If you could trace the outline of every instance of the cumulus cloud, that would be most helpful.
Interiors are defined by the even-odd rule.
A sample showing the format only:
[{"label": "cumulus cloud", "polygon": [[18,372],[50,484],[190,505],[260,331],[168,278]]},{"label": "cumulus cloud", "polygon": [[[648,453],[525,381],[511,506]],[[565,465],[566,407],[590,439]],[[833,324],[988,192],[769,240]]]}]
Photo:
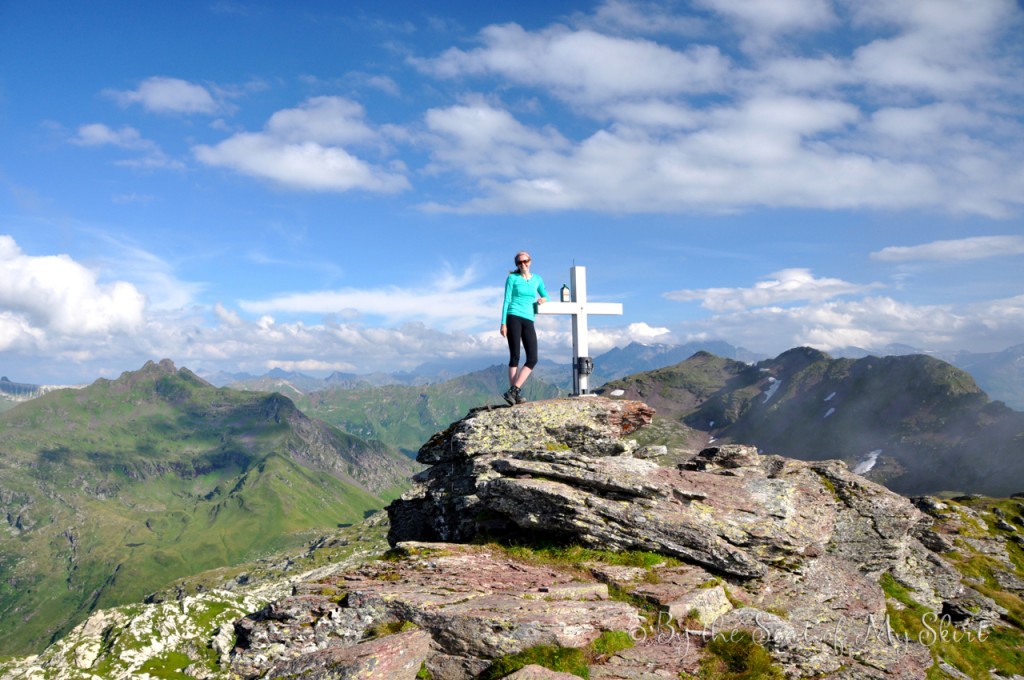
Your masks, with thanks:
[{"label": "cumulus cloud", "polygon": [[1013,0],[996,0],[980,3],[969,0],[939,0],[933,3],[870,1],[850,5],[856,21],[861,25],[893,31],[893,35],[876,39],[857,48],[853,54],[852,71],[868,85],[884,88],[909,88],[933,95],[961,95],[1007,84],[1014,76],[1012,64],[995,58],[995,47],[1008,30],[1020,30],[1018,10]]},{"label": "cumulus cloud", "polygon": [[1024,236],[1010,235],[1006,236],[983,236],[949,240],[941,240],[915,246],[890,246],[869,255],[874,260],[890,262],[929,261],[965,261],[1024,254]]},{"label": "cumulus cloud", "polygon": [[751,2],[747,0],[701,0],[700,4],[726,17],[736,24],[743,36],[743,46],[749,50],[757,50],[772,46],[778,37],[796,31],[827,28],[837,21],[829,0],[791,0],[787,2]]},{"label": "cumulus cloud", "polygon": [[[431,136],[433,166],[477,181],[477,196],[453,205],[426,204],[426,209],[483,212],[579,209],[618,212],[731,211],[767,206],[837,209],[935,209],[994,217],[1011,216],[1024,205],[1024,174],[1017,159],[1024,154],[1024,126],[1012,113],[1020,94],[1018,53],[995,48],[1007,44],[1021,13],[1008,1],[987,3],[984,9],[964,0],[945,0],[926,7],[916,2],[859,2],[840,18],[825,0],[773,3],[708,0],[702,2],[753,49],[744,61],[731,59],[694,33],[685,41],[651,40],[660,12],[641,4],[606,2],[589,17],[575,17],[576,28],[561,23],[532,31],[515,24],[491,25],[479,32],[477,48],[452,48],[436,56],[410,60],[415,67],[434,77],[492,88],[518,86],[570,105],[573,113],[595,122],[575,128],[588,131],[575,139],[560,129],[531,126],[530,115],[494,104],[432,109],[425,118]],[[471,110],[516,131],[516,136],[488,135],[486,125],[475,135],[439,125]],[[792,32],[826,41],[839,29],[861,42],[833,41],[831,51],[807,50],[802,41],[771,42]],[[547,145],[521,144],[531,134]]]},{"label": "cumulus cloud", "polygon": [[516,177],[531,171],[529,167],[536,164],[534,155],[568,147],[568,143],[553,129],[534,130],[520,123],[508,112],[483,102],[427,111],[425,118],[427,129],[436,137],[434,157],[435,166],[455,168],[474,176]]},{"label": "cumulus cloud", "polygon": [[137,331],[144,323],[145,298],[135,286],[123,281],[101,284],[96,273],[65,255],[47,256],[25,255],[11,236],[0,235],[0,316],[2,325],[0,350],[26,344],[37,345],[53,336],[103,336]]},{"label": "cumulus cloud", "polygon": [[139,104],[149,111],[160,113],[179,113],[190,114],[194,113],[213,114],[220,110],[220,106],[206,87],[177,78],[154,76],[142,81],[137,89],[125,91],[105,90],[106,94],[125,107],[135,104]]},{"label": "cumulus cloud", "polygon": [[628,39],[603,34],[587,29],[571,30],[561,25],[531,33],[515,23],[485,27],[479,34],[483,47],[467,51],[453,47],[435,59],[411,59],[412,64],[424,72],[442,78],[469,76],[497,75],[520,84],[543,87],[556,96],[582,104],[591,104],[612,101],[622,97],[639,97],[713,91],[727,75],[728,61],[714,46],[699,46],[680,52],[646,39]]},{"label": "cumulus cloud", "polygon": [[675,290],[664,294],[666,298],[677,301],[700,301],[703,307],[716,311],[731,311],[771,306],[801,301],[820,302],[844,295],[860,294],[881,284],[856,284],[833,278],[815,278],[810,270],[805,268],[790,268],[775,273],[750,288],[719,288]]},{"label": "cumulus cloud", "polygon": [[394,193],[410,187],[400,168],[386,169],[372,164],[357,156],[347,147],[353,145],[381,144],[380,134],[365,123],[363,107],[351,101],[336,97],[315,97],[296,108],[281,110],[272,115],[261,132],[237,134],[215,145],[199,145],[193,148],[194,155],[200,162],[213,166],[225,167],[252,176],[269,180],[292,189],[319,191],[346,191],[357,189],[382,193]]}]

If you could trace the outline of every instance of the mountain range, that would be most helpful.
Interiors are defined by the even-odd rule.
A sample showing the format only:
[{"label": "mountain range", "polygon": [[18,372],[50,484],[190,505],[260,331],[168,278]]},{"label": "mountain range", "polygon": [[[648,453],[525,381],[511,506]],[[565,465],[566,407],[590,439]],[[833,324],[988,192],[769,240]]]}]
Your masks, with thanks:
[{"label": "mountain range", "polygon": [[283,395],[217,388],[166,359],[112,380],[102,379],[83,389],[53,391],[0,414],[0,655],[34,651],[55,640],[95,609],[137,600],[183,576],[300,546],[324,528],[358,521],[404,491],[415,467],[406,457],[379,442],[367,442],[307,416]]},{"label": "mountain range", "polygon": [[[323,379],[277,368],[262,375],[223,372],[199,373],[202,378],[215,386],[262,391],[279,391],[290,397],[326,389],[361,389],[394,385],[419,386],[442,383],[483,369],[480,361],[466,359],[451,359],[426,363],[410,371],[365,373],[335,372]],[[830,355],[840,358],[863,358],[923,354],[946,361],[969,372],[992,399],[1002,401],[1015,410],[1024,410],[1024,343],[998,352],[979,353],[966,351],[936,353],[902,344],[890,344],[878,348],[846,347],[831,351]],[[718,340],[674,344],[633,342],[622,348],[616,347],[595,357],[590,383],[593,387],[632,374],[673,365],[700,351],[752,364],[770,357]],[[0,382],[0,413],[19,402],[65,386],[18,383],[2,378]],[[542,358],[535,371],[535,377],[566,392],[572,387],[571,365]]]},{"label": "mountain range", "polygon": [[[456,364],[432,363],[410,372],[365,374],[335,373],[323,379],[275,369],[262,376],[220,374],[203,376],[214,384],[245,389],[270,390],[295,390],[295,394],[305,394],[325,389],[356,389],[394,385],[416,386],[442,383],[480,369],[463,361]],[[945,361],[970,373],[979,386],[994,400],[1002,401],[1015,410],[1024,410],[1024,343],[998,352],[978,353],[963,351],[940,353],[930,352],[906,345],[891,344],[880,348],[868,349],[851,346],[832,351],[830,356],[853,359],[921,354]],[[648,344],[633,342],[622,348],[616,347],[596,357],[590,384],[596,386],[630,375],[674,365],[701,351],[749,364],[771,358],[722,341],[701,341],[677,345],[656,343]],[[568,392],[573,382],[570,364],[542,359],[535,370],[536,378]]]},{"label": "mountain range", "polygon": [[853,469],[903,494],[954,492],[1007,496],[1024,490],[1024,414],[988,398],[968,373],[936,358],[920,355],[835,359],[812,348],[797,348],[752,365],[702,352],[676,365],[609,382],[598,392],[642,400],[656,408],[660,418],[682,426],[690,434],[687,443],[698,447],[719,443],[756,444],[763,452],[804,460],[843,459]]},{"label": "mountain range", "polygon": [[[507,368],[499,365],[434,383],[373,385],[373,381],[335,374],[332,383],[279,371],[241,389],[221,388],[166,360],[83,388],[44,393],[0,415],[0,655],[37,650],[98,608],[136,600],[180,577],[298,546],[322,528],[354,522],[401,493],[416,468],[408,459],[429,438],[477,407],[500,404]],[[669,365],[626,374],[634,366],[658,366],[688,353],[691,347],[633,345],[602,355],[605,375],[616,375],[600,391],[644,400],[659,413],[646,430],[691,454],[715,442],[754,444],[763,451],[805,460],[841,457],[854,470],[905,494],[948,492],[1007,496],[1024,488],[1024,415],[990,399],[967,372],[925,355],[836,358],[806,347],[755,362],[736,348],[725,347],[729,357],[699,352]],[[564,395],[565,388],[545,378],[569,370],[551,363],[526,385],[530,402]],[[1012,354],[986,358],[993,367]]]}]

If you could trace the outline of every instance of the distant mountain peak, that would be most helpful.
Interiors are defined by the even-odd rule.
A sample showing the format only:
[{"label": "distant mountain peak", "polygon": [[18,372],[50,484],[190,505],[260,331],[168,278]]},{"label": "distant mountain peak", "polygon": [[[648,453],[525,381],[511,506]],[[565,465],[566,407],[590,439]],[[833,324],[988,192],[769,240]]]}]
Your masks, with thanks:
[{"label": "distant mountain peak", "polygon": [[807,346],[801,346],[786,351],[779,355],[774,361],[783,363],[790,367],[794,367],[798,365],[805,366],[818,361],[831,361],[832,357],[823,351]]},{"label": "distant mountain peak", "polygon": [[1019,443],[1024,434],[1024,415],[991,401],[969,373],[940,359],[923,354],[837,359],[810,347],[796,347],[752,367],[698,352],[676,366],[658,369],[605,384],[598,393],[618,388],[631,398],[643,398],[658,410],[659,418],[668,419],[722,443],[753,444],[764,451],[814,461],[826,455],[842,459],[854,468],[874,452],[869,476],[899,492],[911,494],[950,491],[1004,495],[1019,491],[1024,472]]}]

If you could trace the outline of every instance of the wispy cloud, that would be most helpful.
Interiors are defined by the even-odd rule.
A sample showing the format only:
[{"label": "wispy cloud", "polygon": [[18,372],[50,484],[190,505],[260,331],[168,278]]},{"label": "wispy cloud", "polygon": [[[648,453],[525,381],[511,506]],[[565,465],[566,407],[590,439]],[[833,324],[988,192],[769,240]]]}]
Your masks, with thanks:
[{"label": "wispy cloud", "polygon": [[791,268],[774,273],[751,288],[717,288],[676,290],[664,294],[666,298],[678,301],[700,301],[703,307],[716,311],[735,311],[805,301],[820,302],[846,295],[861,294],[882,284],[856,284],[833,278],[815,278],[810,270],[805,268]]},{"label": "wispy cloud", "polygon": [[1005,236],[983,236],[949,240],[941,240],[915,246],[890,246],[870,254],[872,260],[890,262],[929,261],[965,261],[1024,254],[1024,236],[1009,235]]},{"label": "wispy cloud", "polygon": [[118,129],[113,129],[102,123],[93,123],[80,126],[75,137],[71,141],[76,144],[83,146],[96,146],[111,145],[122,148],[140,150],[151,150],[156,148],[156,143],[143,139],[141,133],[136,128],[125,126]]},{"label": "wispy cloud", "polygon": [[76,133],[69,141],[73,144],[85,147],[97,147],[110,146],[131,151],[141,152],[140,156],[116,161],[116,164],[128,167],[181,170],[185,167],[181,162],[169,157],[156,142],[144,138],[138,129],[126,125],[116,130],[102,123],[91,123],[79,127]]},{"label": "wispy cloud", "polygon": [[489,319],[496,320],[503,288],[494,286],[474,286],[475,276],[471,270],[457,276],[447,271],[434,279],[414,287],[351,288],[284,294],[261,300],[244,300],[239,302],[240,308],[251,314],[313,314],[360,318],[382,319],[391,324],[414,322],[426,322],[446,328],[475,328]]}]

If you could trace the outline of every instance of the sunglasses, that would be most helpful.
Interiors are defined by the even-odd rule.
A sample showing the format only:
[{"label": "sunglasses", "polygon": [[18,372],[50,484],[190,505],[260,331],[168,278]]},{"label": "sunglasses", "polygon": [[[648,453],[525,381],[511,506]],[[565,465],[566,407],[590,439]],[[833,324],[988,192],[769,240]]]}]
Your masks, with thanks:
[{"label": "sunglasses", "polygon": [[519,265],[526,264],[531,262],[531,259],[526,259],[522,260],[516,261],[516,264]]}]

